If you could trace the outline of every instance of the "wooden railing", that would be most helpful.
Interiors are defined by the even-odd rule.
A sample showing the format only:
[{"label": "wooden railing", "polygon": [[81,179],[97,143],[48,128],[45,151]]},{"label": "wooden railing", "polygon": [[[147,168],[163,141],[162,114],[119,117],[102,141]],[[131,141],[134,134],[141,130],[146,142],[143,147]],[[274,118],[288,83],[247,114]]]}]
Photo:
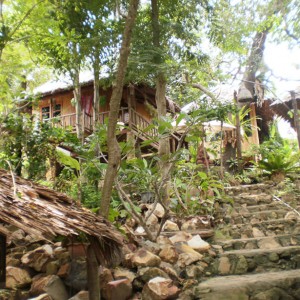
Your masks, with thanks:
[{"label": "wooden railing", "polygon": [[[52,126],[57,127],[65,128],[70,127],[74,128],[76,125],[76,113],[71,113],[73,114],[69,114],[53,117],[54,118],[44,119],[41,121],[46,122],[51,122]],[[85,113],[83,116],[84,118],[84,130],[88,132],[91,132],[93,127],[93,123],[92,116],[88,114]]]},{"label": "wooden railing", "polygon": [[[135,133],[135,135],[145,140],[155,138],[157,135],[157,131],[155,128],[151,128],[151,123],[147,120],[139,113],[132,109],[125,108],[121,108],[119,112],[119,122],[123,123],[125,127],[126,126]],[[53,126],[65,128],[70,127],[75,128],[76,122],[76,113],[71,114],[63,115],[48,119],[44,119],[43,122],[51,122]],[[84,128],[86,133],[92,132],[93,128],[93,120],[92,116],[85,113],[84,116]],[[105,124],[106,120],[109,115],[109,111],[99,113],[98,123]],[[158,144],[155,141],[154,144]]]}]

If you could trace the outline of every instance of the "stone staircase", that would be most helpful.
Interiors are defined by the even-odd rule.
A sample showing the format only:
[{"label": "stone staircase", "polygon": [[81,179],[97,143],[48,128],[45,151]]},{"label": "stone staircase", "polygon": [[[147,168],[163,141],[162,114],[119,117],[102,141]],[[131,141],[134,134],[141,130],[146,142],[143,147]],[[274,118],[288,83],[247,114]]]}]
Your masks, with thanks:
[{"label": "stone staircase", "polygon": [[[258,184],[248,186],[234,187],[227,189],[227,196],[234,200],[234,204],[221,204],[217,218],[220,222],[217,226],[214,239],[211,243],[218,256],[208,261],[206,272],[207,277],[193,289],[197,299],[210,300],[287,300],[300,299],[300,220],[297,215],[284,205],[274,202],[272,195],[272,185]],[[292,206],[297,207],[297,199],[292,197],[286,201],[293,200]]]}]

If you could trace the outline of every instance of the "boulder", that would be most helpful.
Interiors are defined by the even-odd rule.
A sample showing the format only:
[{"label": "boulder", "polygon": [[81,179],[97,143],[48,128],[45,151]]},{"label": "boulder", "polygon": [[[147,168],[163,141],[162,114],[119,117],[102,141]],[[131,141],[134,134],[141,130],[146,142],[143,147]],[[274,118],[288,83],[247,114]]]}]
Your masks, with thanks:
[{"label": "boulder", "polygon": [[156,242],[160,245],[172,245],[172,243],[170,239],[168,237],[160,235],[157,239]]},{"label": "boulder", "polygon": [[[161,218],[164,216],[165,212],[165,211],[163,207],[160,203],[157,203],[153,212],[153,213],[156,217]],[[154,204],[150,204],[152,205],[149,205],[149,210],[152,211],[153,207]]]},{"label": "boulder", "polygon": [[45,294],[42,294],[34,298],[30,298],[30,300],[53,300],[48,294],[44,293]]},{"label": "boulder", "polygon": [[169,278],[169,277],[166,272],[165,273],[162,269],[155,267],[145,267],[147,268],[143,268],[139,269],[138,273],[139,279],[145,283],[146,283],[152,279],[156,277],[158,277]]},{"label": "boulder", "polygon": [[152,214],[148,217],[150,218],[147,218],[146,224],[150,229],[151,230],[156,230],[154,229],[158,228],[158,218],[153,214]]},{"label": "boulder", "polygon": [[65,300],[69,299],[67,291],[63,283],[59,277],[55,275],[42,276],[38,275],[33,278],[32,286],[31,284],[30,294],[33,296],[38,295],[45,293],[49,295],[52,299],[53,300]]},{"label": "boulder", "polygon": [[178,253],[176,251],[175,247],[170,245],[167,245],[163,247],[159,254],[159,256],[163,261],[171,263],[176,263],[178,259]]},{"label": "boulder", "polygon": [[210,228],[211,226],[210,220],[208,217],[204,216],[200,216],[196,217],[193,217],[182,224],[181,229],[183,231],[195,231],[203,229]]},{"label": "boulder", "polygon": [[70,287],[74,289],[75,291],[86,290],[87,288],[87,271],[86,260],[82,258],[77,258],[79,259],[73,260],[71,261],[69,271],[67,275],[64,280],[65,284]]},{"label": "boulder", "polygon": [[132,283],[136,276],[134,273],[126,269],[122,268],[117,268],[113,270],[114,277],[116,280],[121,279],[128,279],[130,283]]},{"label": "boulder", "polygon": [[130,279],[118,279],[120,280],[116,280],[109,282],[108,281],[106,292],[104,296],[103,294],[103,298],[106,300],[125,300],[129,299],[132,293],[132,286],[129,280]]},{"label": "boulder", "polygon": [[192,235],[188,233],[186,233],[182,231],[181,231],[177,233],[173,236],[169,238],[173,245],[174,244],[180,242],[186,242],[192,238]]},{"label": "boulder", "polygon": [[209,250],[210,246],[210,244],[203,240],[202,239],[200,236],[201,235],[194,235],[187,243],[190,247],[199,252],[205,252]]},{"label": "boulder", "polygon": [[157,255],[160,252],[161,248],[159,244],[152,242],[148,240],[145,241],[140,243],[142,247],[146,249],[148,251]]},{"label": "boulder", "polygon": [[53,256],[53,250],[51,246],[47,244],[46,245],[39,247],[34,250],[29,252],[22,256],[21,261],[25,266],[27,266],[31,267],[38,272],[45,272],[45,268],[47,263],[52,260]]},{"label": "boulder", "polygon": [[107,287],[108,282],[110,282],[114,280],[112,273],[110,269],[104,267],[100,267],[99,282],[100,289],[101,291],[101,295],[104,297],[106,295]]},{"label": "boulder", "polygon": [[161,261],[161,259],[157,256],[146,250],[142,248],[135,252],[131,259],[133,265],[139,267],[150,267],[159,266]]},{"label": "boulder", "polygon": [[89,292],[87,291],[80,291],[80,292],[76,294],[76,295],[69,299],[70,300],[89,300]]},{"label": "boulder", "polygon": [[179,256],[177,263],[178,266],[182,268],[183,268],[189,265],[202,259],[203,255],[202,255],[189,246],[185,244],[178,244],[180,245],[176,245],[176,248],[179,253],[180,253]]},{"label": "boulder", "polygon": [[31,284],[32,280],[30,274],[26,270],[19,268],[10,266],[6,268],[6,287],[10,289],[16,289],[25,287]]},{"label": "boulder", "polygon": [[162,230],[165,231],[179,231],[179,228],[177,224],[176,223],[169,220],[167,220],[163,226]]},{"label": "boulder", "polygon": [[172,284],[172,280],[160,277],[156,277],[152,279],[144,286],[142,293],[142,299],[145,300],[158,300],[173,299],[177,299],[177,297],[180,291],[176,286]]}]

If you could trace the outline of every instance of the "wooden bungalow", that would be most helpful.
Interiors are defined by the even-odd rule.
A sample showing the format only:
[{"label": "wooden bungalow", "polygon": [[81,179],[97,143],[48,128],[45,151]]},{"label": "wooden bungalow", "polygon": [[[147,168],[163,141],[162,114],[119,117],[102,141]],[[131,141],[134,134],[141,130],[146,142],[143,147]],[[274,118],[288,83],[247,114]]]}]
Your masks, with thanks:
[{"label": "wooden bungalow", "polygon": [[[119,116],[119,124],[124,125],[125,130],[122,131],[125,139],[128,132],[132,132],[138,142],[154,138],[157,134],[155,130],[145,130],[151,123],[156,114],[155,89],[143,84],[131,84],[123,86],[123,91]],[[75,128],[75,121],[76,117],[75,108],[72,104],[73,94],[73,88],[70,80],[59,80],[49,82],[35,89],[35,93],[39,98],[38,105],[33,109],[33,113],[43,122],[52,122],[58,126]],[[81,102],[83,114],[82,123],[85,135],[89,135],[93,130],[93,79],[89,73],[83,73],[80,80],[81,86]],[[100,88],[100,97],[98,123],[103,124],[108,116],[110,107],[110,100],[112,93],[112,86],[105,88]],[[181,109],[171,100],[167,97],[167,109],[170,114],[174,114]],[[174,149],[176,142],[176,137],[172,136],[170,142]],[[158,143],[153,143],[151,147],[158,148]]]}]

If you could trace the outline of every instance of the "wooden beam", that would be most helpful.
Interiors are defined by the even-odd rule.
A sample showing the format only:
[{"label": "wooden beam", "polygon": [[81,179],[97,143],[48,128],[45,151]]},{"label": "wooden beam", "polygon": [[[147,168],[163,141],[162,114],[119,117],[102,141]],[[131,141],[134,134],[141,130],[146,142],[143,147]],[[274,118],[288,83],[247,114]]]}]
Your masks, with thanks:
[{"label": "wooden beam", "polygon": [[3,289],[6,287],[6,236],[1,234],[0,235],[0,288]]}]

